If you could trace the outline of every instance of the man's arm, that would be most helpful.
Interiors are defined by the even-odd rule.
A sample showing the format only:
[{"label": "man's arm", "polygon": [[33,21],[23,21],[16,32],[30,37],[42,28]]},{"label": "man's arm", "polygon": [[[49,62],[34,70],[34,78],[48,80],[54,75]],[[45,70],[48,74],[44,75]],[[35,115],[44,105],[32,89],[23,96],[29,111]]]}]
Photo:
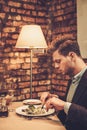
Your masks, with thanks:
[{"label": "man's arm", "polygon": [[68,111],[68,119],[72,120],[73,121],[78,121],[78,122],[86,127],[87,127],[87,109],[79,105],[72,103]]}]

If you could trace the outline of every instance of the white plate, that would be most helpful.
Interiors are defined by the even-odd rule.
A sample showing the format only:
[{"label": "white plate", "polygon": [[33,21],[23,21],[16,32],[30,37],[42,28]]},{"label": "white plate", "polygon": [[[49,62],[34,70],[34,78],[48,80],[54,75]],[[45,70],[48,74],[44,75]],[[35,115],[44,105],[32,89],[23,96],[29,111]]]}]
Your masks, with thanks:
[{"label": "white plate", "polygon": [[24,100],[23,103],[23,104],[28,105],[32,104],[33,105],[40,105],[41,103],[41,101],[37,99],[26,99],[28,100]]},{"label": "white plate", "polygon": [[[32,117],[36,117],[47,116],[53,114],[55,111],[55,109],[50,109],[44,113],[42,114],[28,114],[25,112],[21,110],[28,108],[27,107],[29,106],[27,105],[23,105],[25,106],[18,107],[16,110],[16,114],[29,117],[29,116]],[[37,106],[38,105],[34,106],[37,107]]]}]

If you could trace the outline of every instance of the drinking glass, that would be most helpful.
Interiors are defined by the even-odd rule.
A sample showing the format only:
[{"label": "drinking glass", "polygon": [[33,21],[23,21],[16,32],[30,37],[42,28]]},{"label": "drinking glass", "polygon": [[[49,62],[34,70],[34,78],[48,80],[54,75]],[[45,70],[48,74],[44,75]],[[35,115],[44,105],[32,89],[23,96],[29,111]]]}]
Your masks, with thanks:
[{"label": "drinking glass", "polygon": [[14,109],[13,108],[13,104],[12,106],[14,99],[14,91],[15,90],[12,89],[8,90],[8,94],[10,102],[9,100],[9,111],[13,111]]}]

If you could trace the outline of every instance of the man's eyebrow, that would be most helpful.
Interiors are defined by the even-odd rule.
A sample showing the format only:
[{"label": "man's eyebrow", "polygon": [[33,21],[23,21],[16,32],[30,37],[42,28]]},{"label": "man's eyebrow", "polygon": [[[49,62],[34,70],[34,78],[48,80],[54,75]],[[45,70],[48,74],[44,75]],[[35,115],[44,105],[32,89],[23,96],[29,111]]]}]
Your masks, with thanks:
[{"label": "man's eyebrow", "polygon": [[54,62],[60,62],[62,60],[60,59],[55,59]]}]

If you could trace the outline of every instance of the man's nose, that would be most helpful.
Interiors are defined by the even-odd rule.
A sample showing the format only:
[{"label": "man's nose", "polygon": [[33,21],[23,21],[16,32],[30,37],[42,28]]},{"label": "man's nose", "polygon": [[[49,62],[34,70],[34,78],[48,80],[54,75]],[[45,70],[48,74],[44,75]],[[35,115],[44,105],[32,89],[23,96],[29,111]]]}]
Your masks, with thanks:
[{"label": "man's nose", "polygon": [[58,63],[55,63],[55,68],[57,68],[58,70],[59,66]]}]

